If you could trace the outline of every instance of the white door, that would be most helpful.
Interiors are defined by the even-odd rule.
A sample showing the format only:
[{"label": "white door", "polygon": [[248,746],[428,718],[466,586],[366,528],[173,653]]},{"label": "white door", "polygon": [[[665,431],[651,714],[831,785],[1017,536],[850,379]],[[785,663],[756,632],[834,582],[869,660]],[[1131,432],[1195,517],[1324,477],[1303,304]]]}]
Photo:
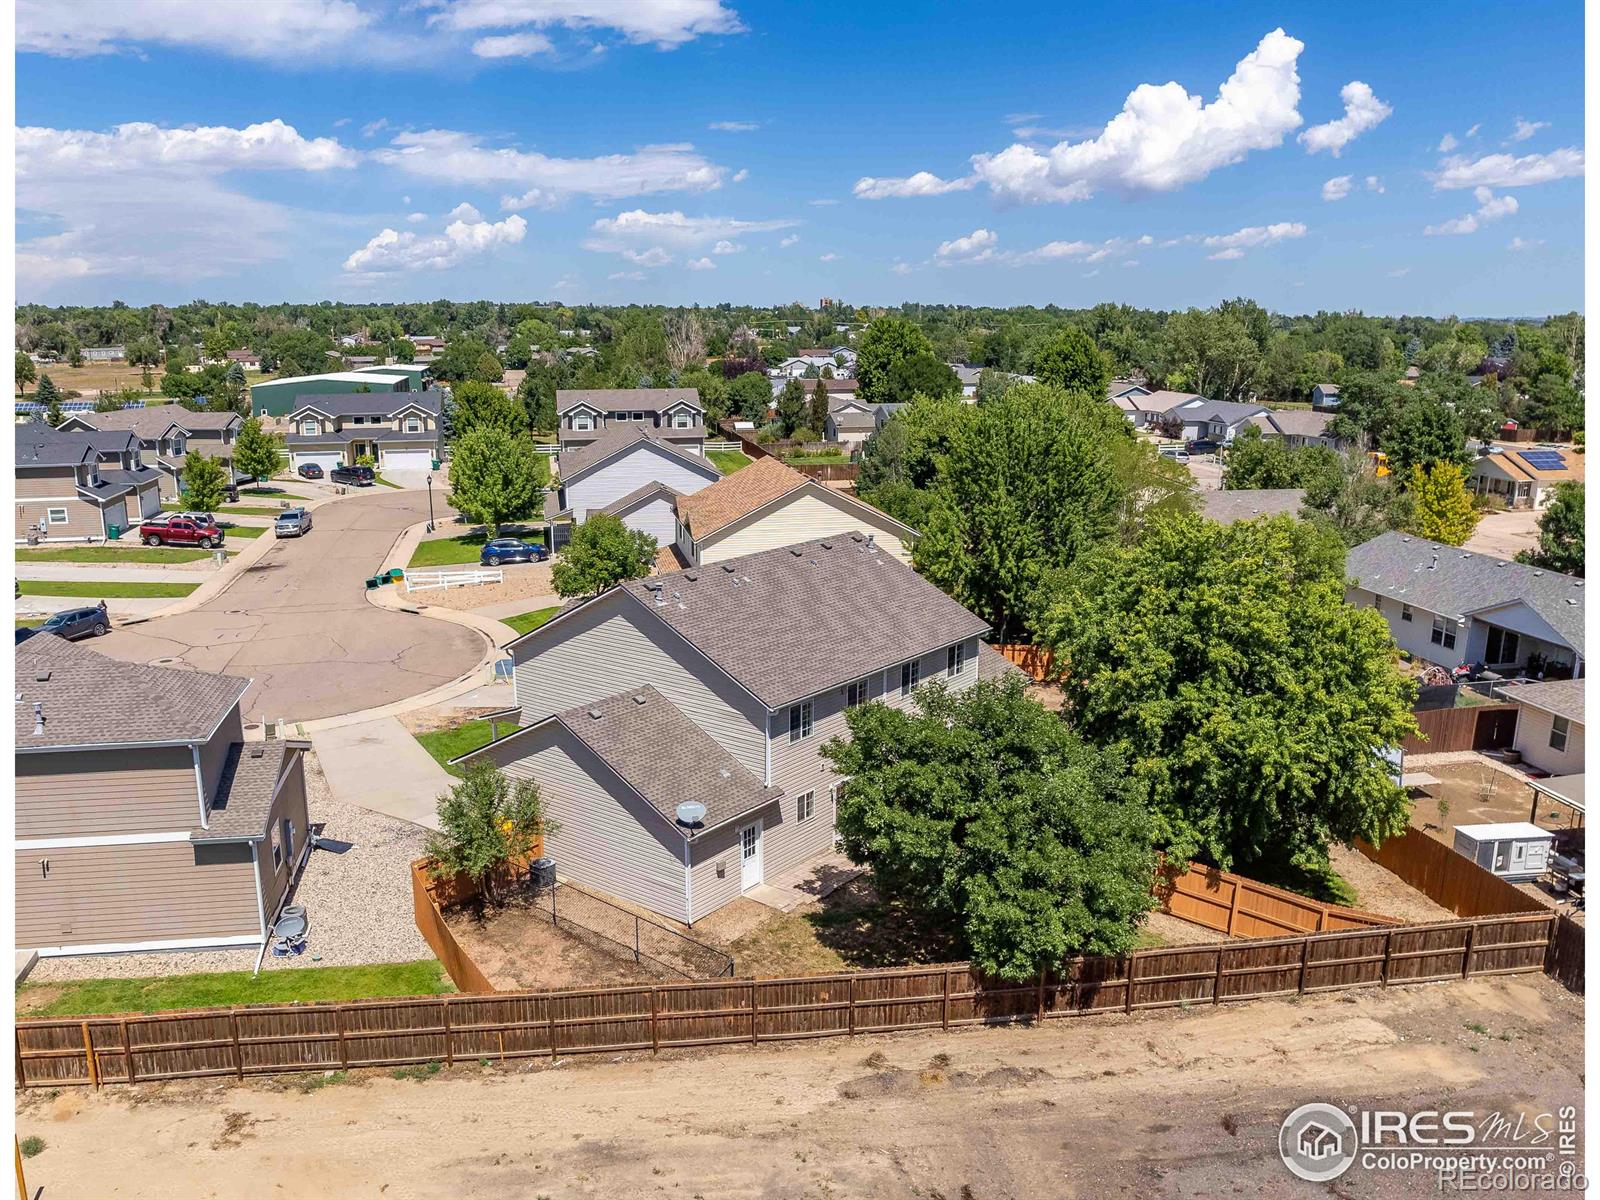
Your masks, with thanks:
[{"label": "white door", "polygon": [[292,467],[297,470],[301,466],[307,464],[315,464],[323,468],[325,473],[341,463],[341,453],[337,451],[295,451],[292,456],[293,460]]},{"label": "white door", "polygon": [[1528,868],[1528,843],[1520,841],[1511,841],[1510,846],[1510,856],[1509,873],[1520,874],[1527,872]]},{"label": "white door", "polygon": [[382,456],[382,465],[385,470],[404,470],[427,471],[431,469],[433,455],[427,450],[384,450]]},{"label": "white door", "polygon": [[746,891],[762,882],[763,875],[762,860],[762,822],[758,820],[740,830],[741,870],[741,891]]}]

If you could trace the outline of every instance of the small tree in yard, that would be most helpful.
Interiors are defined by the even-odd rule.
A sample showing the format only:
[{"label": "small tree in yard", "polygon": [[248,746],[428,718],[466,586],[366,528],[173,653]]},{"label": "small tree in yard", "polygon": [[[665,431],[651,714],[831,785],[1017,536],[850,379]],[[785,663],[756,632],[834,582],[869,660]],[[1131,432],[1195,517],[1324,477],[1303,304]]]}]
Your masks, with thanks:
[{"label": "small tree in yard", "polygon": [[558,594],[567,598],[594,595],[620,582],[648,575],[657,547],[656,538],[643,532],[628,529],[618,517],[604,513],[594,513],[575,529],[571,540],[562,551],[552,570],[552,580]]},{"label": "small tree in yard", "polygon": [[476,883],[488,904],[501,903],[494,878],[497,868],[532,851],[544,835],[558,831],[556,823],[545,818],[536,782],[524,778],[513,783],[487,760],[480,758],[468,765],[464,779],[438,798],[439,831],[429,834],[424,849],[431,861],[428,873],[438,880],[465,874]]},{"label": "small tree in yard", "polygon": [[258,480],[268,479],[284,468],[285,460],[279,440],[264,430],[259,417],[251,417],[242,423],[235,445],[235,463],[239,471]]},{"label": "small tree in yard", "polygon": [[818,431],[819,435],[824,435],[827,427],[827,419],[829,415],[829,404],[827,391],[821,379],[819,379],[812,390],[810,401],[810,414],[807,423],[811,429]]},{"label": "small tree in yard", "polygon": [[1427,539],[1454,546],[1462,545],[1471,535],[1480,517],[1473,507],[1472,498],[1465,488],[1462,469],[1451,461],[1439,460],[1426,469],[1421,463],[1412,465],[1408,488],[1414,504],[1414,532]]},{"label": "small tree in yard", "polygon": [[34,382],[37,377],[37,370],[34,363],[26,352],[18,350],[15,357],[15,372],[18,391],[20,395],[25,392],[27,384]]},{"label": "small tree in yard", "polygon": [[1122,756],[1091,747],[1061,719],[1027,697],[1016,678],[949,693],[938,683],[917,692],[915,713],[875,703],[847,710],[850,741],[832,739],[822,751],[848,780],[838,803],[837,823],[846,855],[871,867],[878,891],[959,930],[977,967],[1005,979],[1024,980],[1074,954],[1117,954],[1132,948],[1139,922],[1153,904],[1151,889],[1156,863],[1142,786],[1129,774]]},{"label": "small tree in yard", "polygon": [[34,395],[34,400],[46,407],[46,421],[53,426],[59,425],[63,419],[60,406],[60,392],[48,374],[41,374]]},{"label": "small tree in yard", "polygon": [[1522,551],[1517,556],[1517,561],[1583,578],[1585,569],[1584,554],[1585,533],[1584,522],[1584,502],[1585,488],[1583,482],[1564,482],[1556,485],[1553,499],[1546,507],[1538,522],[1539,536],[1538,548],[1533,551]]},{"label": "small tree in yard", "polygon": [[492,536],[504,522],[534,515],[540,509],[549,475],[549,460],[537,451],[528,435],[511,433],[499,428],[486,426],[472,429],[457,438],[450,470],[451,491],[447,501],[470,520],[486,527]]},{"label": "small tree in yard", "polygon": [[202,512],[213,512],[225,502],[228,479],[227,474],[220,461],[197,451],[192,451],[188,454],[182,473],[184,500],[190,508]]}]

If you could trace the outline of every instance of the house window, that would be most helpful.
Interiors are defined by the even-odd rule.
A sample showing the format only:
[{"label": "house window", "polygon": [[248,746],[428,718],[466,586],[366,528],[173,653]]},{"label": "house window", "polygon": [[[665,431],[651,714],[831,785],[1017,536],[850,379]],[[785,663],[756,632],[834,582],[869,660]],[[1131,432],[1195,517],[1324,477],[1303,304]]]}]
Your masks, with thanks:
[{"label": "house window", "polygon": [[631,419],[635,422],[644,422],[646,418],[646,414],[641,411],[636,411],[631,414]]},{"label": "house window", "polygon": [[672,419],[672,425],[674,428],[685,429],[692,427],[692,415],[686,411],[681,410],[674,413]]},{"label": "house window", "polygon": [[789,708],[789,740],[792,744],[812,735],[813,729],[813,704],[808,700]]},{"label": "house window", "polygon": [[274,871],[281,868],[283,860],[283,852],[281,844],[279,831],[275,827],[271,834],[271,851]]},{"label": "house window", "polygon": [[852,708],[864,705],[867,701],[867,680],[863,678],[847,685],[846,708]]},{"label": "house window", "polygon": [[182,436],[171,438],[172,453],[175,455],[183,455],[186,451],[186,438]]},{"label": "house window", "polygon": [[292,819],[283,817],[281,824],[285,854],[291,865],[294,855],[294,842],[295,828]]},{"label": "house window", "polygon": [[964,669],[965,659],[965,650],[964,643],[959,643],[947,648],[947,666],[946,671],[947,677],[955,677],[961,674]]},{"label": "house window", "polygon": [[52,507],[47,509],[47,522],[51,524],[64,524],[68,523],[68,510],[63,507]]},{"label": "house window", "polygon": [[591,431],[593,427],[592,417],[587,414],[580,414],[572,418],[571,428],[575,431]]},{"label": "house window", "polygon": [[422,427],[420,418],[413,416],[405,418],[405,432],[412,433],[420,432]]},{"label": "house window", "polygon": [[1457,623],[1440,616],[1435,616],[1433,623],[1430,639],[1433,644],[1441,646],[1446,649],[1454,649],[1456,645],[1457,631]]},{"label": "house window", "polygon": [[320,422],[314,419],[306,419],[301,422],[301,434],[304,436],[312,436],[319,435],[321,431],[320,426]]},{"label": "house window", "polygon": [[1413,621],[1413,612],[1412,608],[1409,604],[1403,603],[1401,609],[1401,617],[1402,621],[1409,622]]},{"label": "house window", "polygon": [[804,822],[814,817],[814,791],[809,791],[797,796],[797,822]]},{"label": "house window", "polygon": [[1569,719],[1564,717],[1553,717],[1549,741],[1549,747],[1553,750],[1564,753],[1566,751],[1570,727]]},{"label": "house window", "polygon": [[911,660],[901,665],[899,693],[903,697],[908,697],[920,681],[920,660]]},{"label": "house window", "polygon": [[1516,663],[1519,649],[1519,638],[1516,633],[1491,626],[1486,642],[1485,656],[1484,660],[1487,665]]}]

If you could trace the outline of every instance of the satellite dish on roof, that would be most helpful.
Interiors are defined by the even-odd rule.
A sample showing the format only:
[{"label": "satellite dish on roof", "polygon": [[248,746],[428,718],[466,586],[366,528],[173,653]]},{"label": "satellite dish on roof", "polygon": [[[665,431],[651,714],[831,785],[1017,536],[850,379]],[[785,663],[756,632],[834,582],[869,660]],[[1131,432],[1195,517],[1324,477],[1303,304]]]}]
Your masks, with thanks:
[{"label": "satellite dish on roof", "polygon": [[677,822],[682,825],[692,827],[702,822],[706,815],[706,807],[702,802],[688,801],[678,805],[675,811]]}]

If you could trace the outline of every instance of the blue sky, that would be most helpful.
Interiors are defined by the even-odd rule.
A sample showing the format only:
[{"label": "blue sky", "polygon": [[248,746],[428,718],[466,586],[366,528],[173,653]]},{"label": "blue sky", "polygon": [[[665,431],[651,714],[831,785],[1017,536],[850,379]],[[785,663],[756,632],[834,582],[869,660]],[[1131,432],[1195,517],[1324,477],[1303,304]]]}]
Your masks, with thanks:
[{"label": "blue sky", "polygon": [[1498,5],[1142,6],[782,4],[721,0],[312,0],[270,8],[199,0],[18,0],[18,300],[59,303],[434,299],[769,303],[832,296],[859,303],[1206,305],[1242,293],[1285,312],[1331,309],[1470,315],[1536,315],[1582,307],[1582,12],[1579,3],[1524,3],[1512,21]]}]

